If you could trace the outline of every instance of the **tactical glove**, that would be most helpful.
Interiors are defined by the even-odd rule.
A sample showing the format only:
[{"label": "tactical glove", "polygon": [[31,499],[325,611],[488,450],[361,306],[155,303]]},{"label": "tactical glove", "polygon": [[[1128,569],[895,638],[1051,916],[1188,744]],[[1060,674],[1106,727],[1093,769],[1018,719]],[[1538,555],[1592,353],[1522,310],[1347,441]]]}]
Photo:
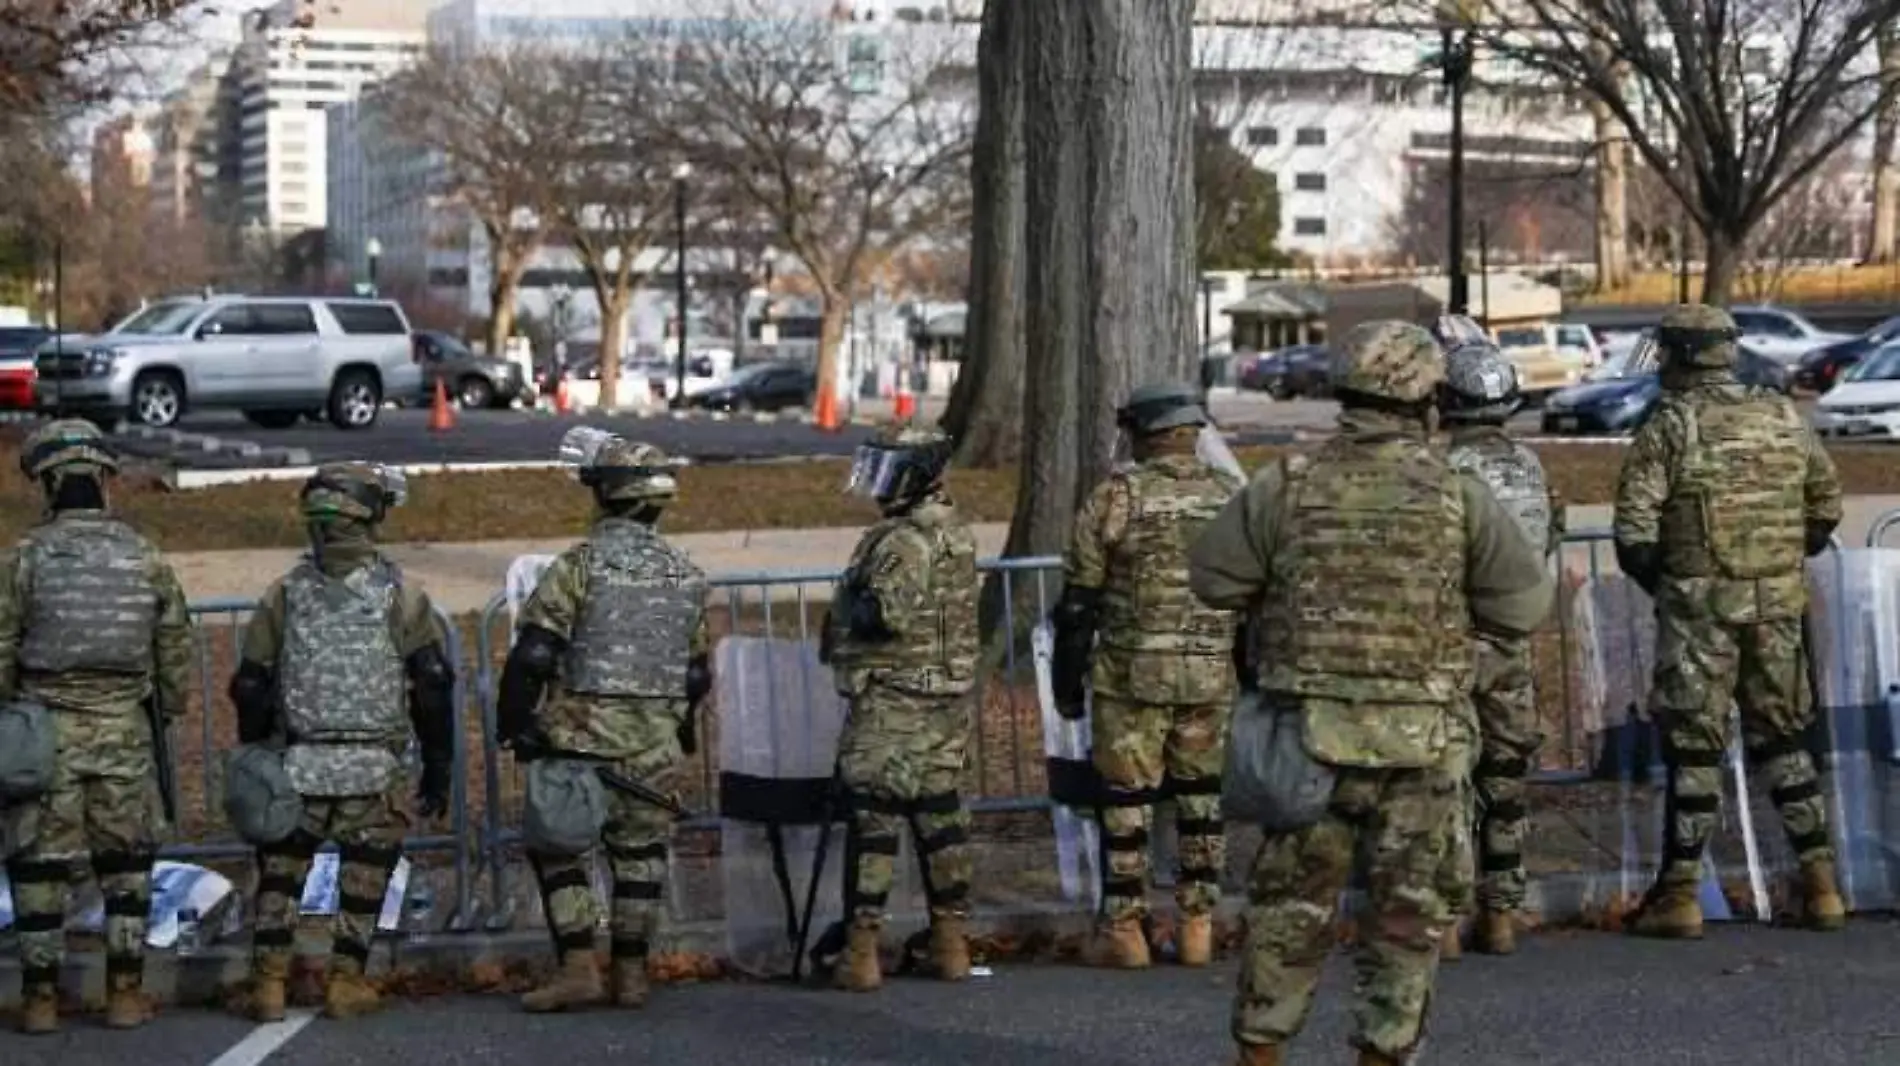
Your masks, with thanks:
[{"label": "tactical glove", "polygon": [[1624,573],[1649,595],[1653,597],[1660,579],[1661,551],[1659,545],[1652,543],[1633,544],[1617,541],[1615,547],[1618,564]]},{"label": "tactical glove", "polygon": [[452,779],[452,762],[437,760],[425,761],[417,794],[418,812],[423,819],[438,818],[448,811]]},{"label": "tactical glove", "polygon": [[1805,554],[1810,557],[1821,554],[1830,546],[1830,539],[1837,524],[1830,521],[1811,521],[1805,522]]}]

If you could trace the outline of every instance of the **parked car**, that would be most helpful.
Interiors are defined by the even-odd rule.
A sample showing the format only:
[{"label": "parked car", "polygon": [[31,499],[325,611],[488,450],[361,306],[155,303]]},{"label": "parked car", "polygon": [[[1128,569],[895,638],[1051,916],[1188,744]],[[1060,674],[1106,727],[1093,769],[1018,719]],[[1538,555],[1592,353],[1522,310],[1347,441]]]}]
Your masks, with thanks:
[{"label": "parked car", "polygon": [[[1525,402],[1533,406],[1560,390],[1581,382],[1594,364],[1586,364],[1586,357],[1575,348],[1559,348],[1556,327],[1531,326],[1499,328],[1493,335],[1500,352],[1516,367]],[[1587,327],[1570,327],[1587,334]]]},{"label": "parked car", "polygon": [[799,364],[780,362],[763,362],[740,367],[721,382],[698,392],[689,392],[685,402],[687,407],[721,411],[770,411],[809,406],[816,380],[812,370]]},{"label": "parked car", "polygon": [[1742,342],[1745,346],[1785,365],[1792,366],[1814,349],[1852,339],[1851,335],[1819,329],[1805,317],[1793,311],[1769,306],[1739,306],[1731,309],[1732,317],[1743,333]]},{"label": "parked car", "polygon": [[[1661,396],[1660,375],[1653,370],[1632,370],[1629,363],[1637,356],[1634,350],[1605,365],[1602,372],[1591,380],[1555,393],[1545,401],[1542,420],[1543,432],[1553,434],[1613,434],[1633,431],[1647,419]],[[1789,391],[1789,371],[1780,363],[1744,346],[1739,353],[1736,376],[1745,383],[1769,387],[1785,393]]]},{"label": "parked car", "polygon": [[518,365],[505,359],[477,354],[458,338],[438,331],[416,331],[412,338],[425,392],[432,397],[438,378],[444,383],[449,394],[464,408],[506,408],[518,399],[525,398],[531,390]]},{"label": "parked car", "polygon": [[1296,345],[1262,354],[1243,370],[1240,383],[1241,388],[1264,391],[1278,401],[1301,396],[1321,398],[1330,395],[1330,356],[1326,347],[1321,345]]},{"label": "parked car", "polygon": [[34,354],[39,345],[53,336],[53,331],[40,327],[0,327],[0,410],[31,410],[34,406]]},{"label": "parked car", "polygon": [[1548,323],[1540,325],[1518,326],[1499,329],[1495,335],[1500,348],[1511,354],[1511,349],[1544,349],[1560,358],[1567,359],[1587,369],[1593,369],[1602,363],[1603,354],[1595,334],[1588,325],[1579,323]]},{"label": "parked car", "polygon": [[1798,388],[1817,393],[1826,392],[1847,371],[1870,353],[1900,338],[1900,316],[1895,316],[1880,323],[1861,335],[1814,349],[1801,358],[1796,368],[1795,383]]},{"label": "parked car", "polygon": [[1818,400],[1813,419],[1816,430],[1826,436],[1900,437],[1900,341],[1881,347],[1844,373],[1840,380]]},{"label": "parked car", "polygon": [[235,409],[265,428],[288,428],[306,411],[321,409],[338,429],[360,430],[376,424],[384,401],[421,396],[421,370],[415,361],[408,321],[397,303],[383,299],[219,296],[171,299],[151,304],[104,334],[72,338],[58,354],[42,346],[36,357],[35,403],[40,410],[99,419],[125,418],[152,427],[170,427],[191,409]]}]

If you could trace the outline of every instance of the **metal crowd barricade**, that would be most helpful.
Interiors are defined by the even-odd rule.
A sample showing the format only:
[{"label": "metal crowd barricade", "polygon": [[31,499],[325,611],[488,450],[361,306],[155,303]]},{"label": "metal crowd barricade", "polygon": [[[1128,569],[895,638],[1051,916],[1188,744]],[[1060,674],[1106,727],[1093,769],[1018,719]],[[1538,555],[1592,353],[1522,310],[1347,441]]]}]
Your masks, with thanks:
[{"label": "metal crowd barricade", "polygon": [[[160,850],[161,858],[186,861],[248,859],[256,851],[249,843],[217,833],[224,820],[221,809],[222,769],[220,754],[230,749],[235,740],[235,714],[221,683],[235,668],[241,649],[243,621],[258,606],[254,599],[223,598],[189,603],[197,661],[196,684],[197,743],[193,759],[186,759],[184,728],[174,728],[180,788],[187,778],[183,771],[195,764],[199,778],[201,803],[191,814],[202,832],[191,834],[202,842],[171,845]],[[457,932],[472,928],[475,903],[468,794],[468,747],[465,732],[467,694],[464,685],[456,685],[453,700],[453,774],[449,833],[406,838],[402,846],[405,853],[453,852],[455,909],[446,926]],[[454,621],[438,608],[434,615],[445,636],[445,654],[451,663],[464,664],[462,641]],[[224,661],[212,638],[216,629],[228,634]],[[183,830],[188,819],[180,798],[179,829]],[[192,711],[188,710],[184,725],[188,725]]]}]

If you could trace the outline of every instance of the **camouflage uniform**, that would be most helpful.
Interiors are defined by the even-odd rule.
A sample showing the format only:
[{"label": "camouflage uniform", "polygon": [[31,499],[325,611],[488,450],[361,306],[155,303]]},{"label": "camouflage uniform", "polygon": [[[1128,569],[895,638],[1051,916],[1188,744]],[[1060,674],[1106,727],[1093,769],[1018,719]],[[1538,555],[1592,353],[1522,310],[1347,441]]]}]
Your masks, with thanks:
[{"label": "camouflage uniform", "polygon": [[[1537,715],[1529,640],[1479,633],[1473,698],[1482,746],[1472,775],[1476,804],[1471,818],[1481,876],[1475,901],[1484,910],[1477,940],[1482,950],[1507,954],[1515,948],[1514,915],[1525,906],[1526,880],[1522,850],[1528,826],[1525,781],[1542,738]],[[1519,396],[1514,367],[1489,345],[1467,345],[1449,352],[1443,416],[1451,426],[1449,460],[1453,468],[1484,483],[1537,550],[1553,561],[1563,533],[1563,512],[1536,453],[1507,434],[1502,425],[1517,409]],[[1457,944],[1448,941],[1446,951],[1455,955]]]},{"label": "camouflage uniform", "polygon": [[1661,936],[1700,936],[1702,915],[1695,901],[1702,856],[1720,807],[1722,762],[1731,738],[1731,701],[1739,704],[1745,749],[1776,805],[1801,866],[1808,921],[1818,928],[1837,928],[1843,920],[1825,804],[1803,734],[1812,721],[1800,620],[1808,602],[1803,557],[1823,551],[1842,514],[1841,488],[1831,460],[1788,398],[1771,390],[1743,386],[1732,377],[1738,332],[1726,311],[1688,305],[1666,315],[1656,338],[1664,354],[1662,403],[1636,437],[1623,466],[1616,503],[1615,534],[1619,564],[1655,598],[1658,644],[1651,709],[1663,731],[1669,786],[1664,862],[1634,931]]},{"label": "camouflage uniform", "polygon": [[1332,377],[1342,404],[1339,435],[1313,453],[1289,458],[1262,471],[1217,517],[1191,550],[1193,592],[1215,609],[1259,609],[1261,698],[1301,710],[1309,752],[1338,770],[1332,805],[1316,824],[1265,840],[1255,865],[1233,1030],[1244,1066],[1270,1066],[1284,1061],[1284,1045],[1303,1027],[1332,940],[1334,910],[1360,855],[1366,856],[1371,914],[1361,921],[1361,1002],[1355,1039],[1363,1065],[1405,1062],[1420,1043],[1435,976],[1438,943],[1451,915],[1440,889],[1448,851],[1458,835],[1465,755],[1453,742],[1468,723],[1473,664],[1471,627],[1521,637],[1548,612],[1554,585],[1535,552],[1482,484],[1453,470],[1431,436],[1431,396],[1443,373],[1438,347],[1427,332],[1397,323],[1373,323],[1350,332],[1335,359]]},{"label": "camouflage uniform", "polygon": [[285,840],[258,847],[254,929],[255,1012],[262,1021],[280,1020],[303,887],[317,851],[327,840],[339,849],[339,910],[326,984],[325,1011],[334,1018],[366,1013],[379,1003],[364,974],[387,886],[411,823],[402,761],[413,730],[424,754],[423,813],[439,813],[447,793],[451,745],[453,672],[443,653],[445,638],[426,593],[376,550],[371,534],[387,504],[378,471],[355,463],[324,466],[302,491],[302,511],[312,522],[313,551],[267,589],[247,625],[231,694],[238,711],[241,743],[282,745],[289,780],[303,798],[302,823]]},{"label": "camouflage uniform", "polygon": [[[551,755],[597,760],[663,793],[674,794],[684,762],[683,740],[691,737],[693,706],[710,687],[705,577],[689,558],[652,529],[661,504],[673,496],[673,479],[659,450],[616,439],[592,460],[588,475],[603,508],[587,539],[561,553],[544,573],[520,615],[518,640],[503,676],[500,715],[520,757]],[[610,926],[615,1002],[638,1007],[646,997],[645,965],[665,908],[672,815],[621,791],[608,792],[609,815],[600,840],[613,880]],[[536,1012],[583,1005],[605,999],[594,954],[599,905],[591,882],[592,858],[532,854],[550,932],[564,968],[554,981],[524,996],[524,1006]]]},{"label": "camouflage uniform", "polygon": [[1129,969],[1148,965],[1150,952],[1141,924],[1148,914],[1148,843],[1154,800],[1165,793],[1176,798],[1179,859],[1176,900],[1184,921],[1177,940],[1183,962],[1203,966],[1211,955],[1211,916],[1218,902],[1226,852],[1219,793],[1225,734],[1235,688],[1232,663],[1237,617],[1204,607],[1187,589],[1187,552],[1195,537],[1243,484],[1238,474],[1213,468],[1195,454],[1194,442],[1206,420],[1193,390],[1147,387],[1132,394],[1127,412],[1147,401],[1176,404],[1132,428],[1138,464],[1117,472],[1091,492],[1078,516],[1066,563],[1064,598],[1057,608],[1057,682],[1059,703],[1081,709],[1081,676],[1087,668],[1092,708],[1093,762],[1102,779],[1106,925],[1092,948],[1090,961]]},{"label": "camouflage uniform", "polygon": [[978,648],[976,541],[938,481],[948,454],[947,440],[932,431],[899,427],[886,433],[875,447],[902,464],[897,486],[879,497],[886,514],[862,536],[836,589],[826,623],[825,657],[851,710],[840,741],[838,772],[853,809],[847,852],[848,957],[837,974],[841,986],[865,991],[879,984],[876,951],[903,827],[909,825],[923,867],[935,963],[944,977],[961,978],[969,970],[964,935],[973,862],[968,847],[970,816],[959,792],[971,728],[964,697],[973,689]]},{"label": "camouflage uniform", "polygon": [[102,480],[118,467],[99,431],[85,423],[55,422],[34,433],[23,446],[22,467],[48,490],[51,513],[0,559],[0,700],[35,699],[52,711],[58,754],[51,786],[38,800],[0,815],[38,821],[32,841],[6,863],[16,909],[22,971],[23,1029],[47,1033],[57,1027],[56,988],[66,942],[63,929],[70,881],[89,865],[104,898],[109,1025],[128,1028],[145,1020],[146,1007],[140,996],[152,866],[164,824],[157,801],[152,706],[166,723],[185,714],[193,650],[186,601],[175,573],[149,542],[106,510]]}]

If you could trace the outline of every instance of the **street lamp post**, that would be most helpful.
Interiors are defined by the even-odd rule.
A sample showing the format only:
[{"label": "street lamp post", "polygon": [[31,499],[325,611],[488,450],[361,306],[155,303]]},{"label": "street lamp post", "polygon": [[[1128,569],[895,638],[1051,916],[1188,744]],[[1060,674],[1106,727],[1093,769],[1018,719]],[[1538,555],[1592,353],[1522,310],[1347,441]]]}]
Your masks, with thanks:
[{"label": "street lamp post", "polygon": [[1444,78],[1450,107],[1448,240],[1447,251],[1448,292],[1446,313],[1462,315],[1468,313],[1469,303],[1468,280],[1465,268],[1464,227],[1464,100],[1472,73],[1473,42],[1468,5],[1454,0],[1448,0],[1438,8]]},{"label": "street lamp post", "polygon": [[1208,275],[1202,275],[1199,280],[1202,299],[1202,329],[1199,376],[1202,386],[1201,391],[1204,397],[1211,386],[1210,367],[1212,328],[1212,302],[1215,279]]},{"label": "street lamp post", "polygon": [[383,251],[383,245],[377,237],[370,237],[365,244],[367,263],[369,294],[373,296],[379,296],[378,280],[379,264]]},{"label": "street lamp post", "polygon": [[681,163],[675,169],[676,275],[676,301],[678,320],[678,330],[676,364],[676,391],[671,407],[684,407],[688,343],[688,290],[687,257],[687,181],[693,172],[689,163]]}]

